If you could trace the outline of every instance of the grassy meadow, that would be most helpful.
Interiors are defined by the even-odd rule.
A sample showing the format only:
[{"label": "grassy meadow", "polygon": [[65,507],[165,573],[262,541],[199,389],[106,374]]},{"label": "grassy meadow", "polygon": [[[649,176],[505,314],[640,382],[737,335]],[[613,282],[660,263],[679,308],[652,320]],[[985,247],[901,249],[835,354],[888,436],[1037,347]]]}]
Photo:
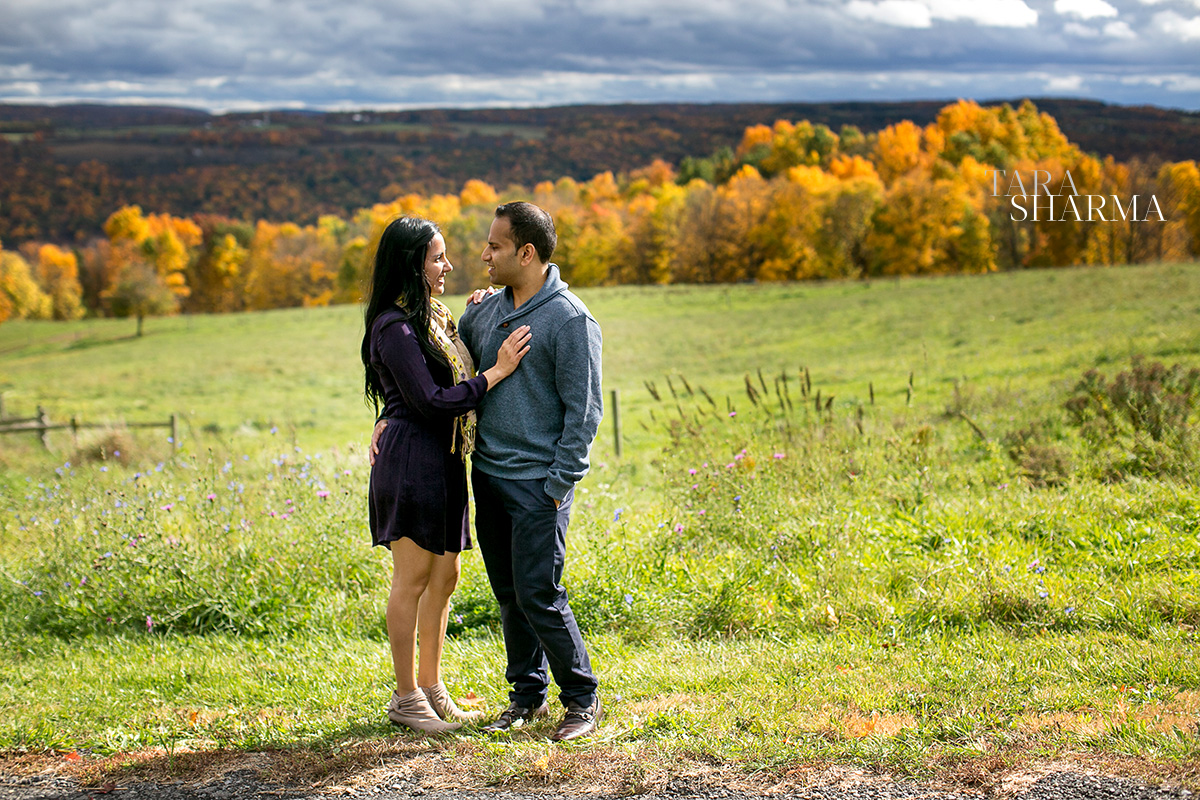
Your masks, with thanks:
[{"label": "grassy meadow", "polygon": [[[605,331],[605,389],[619,391],[623,454],[617,457],[609,409],[572,520],[566,581],[597,665],[608,713],[602,737],[557,749],[544,742],[552,722],[498,744],[475,733],[421,744],[420,752],[456,757],[449,769],[466,782],[602,783],[633,792],[653,775],[712,761],[775,774],[820,761],[918,775],[1066,757],[1127,763],[1196,782],[1200,768],[1200,460],[1200,264],[850,283],[593,289],[580,292]],[[56,421],[132,423],[181,417],[178,453],[160,429],[110,428],[51,434],[48,452],[33,434],[0,436],[0,752],[142,753],[104,768],[118,771],[149,762],[176,768],[197,751],[283,749],[347,771],[382,739],[396,752],[413,752],[382,716],[391,674],[383,618],[389,563],[367,545],[365,447],[373,414],[362,402],[359,309],[338,307],[148,320],[141,339],[130,321],[12,322],[0,326],[0,384],[7,416],[29,417],[39,405]],[[498,711],[507,697],[497,613],[478,554],[469,552],[452,612],[445,670],[452,691]]]}]

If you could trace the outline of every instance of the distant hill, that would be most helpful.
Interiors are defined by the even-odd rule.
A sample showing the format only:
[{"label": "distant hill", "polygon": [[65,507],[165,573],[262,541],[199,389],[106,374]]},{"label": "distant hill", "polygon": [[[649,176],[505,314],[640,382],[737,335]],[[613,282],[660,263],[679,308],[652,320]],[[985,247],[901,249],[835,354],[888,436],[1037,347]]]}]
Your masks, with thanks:
[{"label": "distant hill", "polygon": [[[95,236],[107,215],[124,203],[178,215],[209,213],[245,219],[312,221],[322,214],[346,214],[399,193],[457,191],[468,178],[480,178],[500,188],[568,176],[582,180],[602,171],[625,172],[660,158],[677,165],[683,157],[704,157],[723,147],[736,147],[746,126],[783,119],[821,122],[836,130],[850,124],[869,134],[906,118],[924,126],[948,101],[890,103],[597,105],[526,109],[451,109],[351,113],[279,111],[220,115],[180,108],[87,105],[53,106],[0,105],[0,240],[8,247],[30,240],[75,241]],[[1157,108],[1116,106],[1081,100],[1034,98],[1039,108],[1055,117],[1066,135],[1086,151],[1123,160],[1180,160],[1200,158],[1200,113]]]}]

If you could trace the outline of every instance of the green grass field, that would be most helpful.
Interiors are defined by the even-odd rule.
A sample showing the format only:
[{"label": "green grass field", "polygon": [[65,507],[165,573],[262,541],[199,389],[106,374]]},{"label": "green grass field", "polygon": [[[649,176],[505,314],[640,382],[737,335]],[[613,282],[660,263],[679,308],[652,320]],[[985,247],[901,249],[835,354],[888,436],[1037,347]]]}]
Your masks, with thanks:
[{"label": "green grass field", "polygon": [[[592,644],[609,712],[603,736],[559,754],[534,733],[498,745],[472,733],[424,747],[456,758],[470,781],[599,782],[629,791],[650,772],[715,761],[749,772],[831,761],[914,775],[1066,757],[1121,761],[1195,782],[1200,761],[1200,487],[1196,478],[1200,387],[1187,384],[1187,370],[1200,367],[1200,265],[1167,265],[862,283],[597,289],[580,293],[605,330],[605,389],[620,391],[623,456],[616,456],[610,413],[602,427],[572,526],[567,578],[574,608]],[[0,438],[0,748],[10,754],[65,751],[151,754],[106,765],[180,765],[180,753],[277,748],[353,770],[355,754],[381,740],[406,748],[381,715],[390,674],[382,616],[389,570],[367,543],[365,446],[373,413],[362,402],[357,307],[150,320],[141,339],[127,320],[0,325],[0,383],[6,415],[113,422],[183,420],[177,455],[162,430],[53,432],[48,452],[31,433]],[[451,689],[498,710],[506,694],[496,612],[477,553],[470,552],[452,612],[446,670]],[[1081,427],[1064,407],[1087,370],[1109,377],[1155,361],[1179,371],[1131,385],[1159,427],[1123,422],[1122,406],[1106,400]]]}]

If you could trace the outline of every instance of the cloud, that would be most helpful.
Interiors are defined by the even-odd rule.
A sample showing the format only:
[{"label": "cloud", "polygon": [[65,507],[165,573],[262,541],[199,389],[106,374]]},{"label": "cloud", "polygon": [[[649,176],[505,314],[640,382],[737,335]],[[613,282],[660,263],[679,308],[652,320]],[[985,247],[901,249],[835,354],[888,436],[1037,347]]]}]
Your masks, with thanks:
[{"label": "cloud", "polygon": [[1104,0],[1055,0],[1054,7],[1055,12],[1061,15],[1074,16],[1083,19],[1090,19],[1098,17],[1115,17],[1119,15],[1116,8]]},{"label": "cloud", "polygon": [[1189,41],[1195,39],[1200,39],[1200,17],[1192,18],[1186,18],[1173,11],[1165,11],[1155,15],[1154,20],[1160,29],[1169,35],[1184,41]]},{"label": "cloud", "polygon": [[985,26],[1025,28],[1036,25],[1039,15],[1022,0],[936,0],[926,0],[934,19],[953,20],[966,20]]},{"label": "cloud", "polygon": [[1055,94],[1074,94],[1079,92],[1084,85],[1083,77],[1079,75],[1058,75],[1048,77],[1045,84],[1045,89],[1048,93]]},{"label": "cloud", "polygon": [[1137,35],[1127,23],[1123,21],[1108,22],[1103,29],[1105,36],[1118,39],[1136,39]]},{"label": "cloud", "polygon": [[[175,0],[0,0],[0,100],[125,102],[135,97],[215,109],[279,107],[349,108],[454,105],[534,105],[587,102],[811,100],[974,97],[981,99],[1042,94],[1048,88],[1114,101],[1156,102],[1200,109],[1200,91],[1185,89],[1187,82],[1131,84],[1121,78],[1144,75],[1200,76],[1195,50],[1197,21],[1187,0],[1165,0],[1168,5],[1131,0],[718,0],[461,0],[451,5],[418,0]],[[1120,7],[1119,20],[1106,10]]]},{"label": "cloud", "polygon": [[928,7],[917,0],[883,0],[877,3],[865,2],[861,0],[854,0],[846,6],[847,13],[856,18],[904,28],[929,28],[932,23],[932,16]]}]

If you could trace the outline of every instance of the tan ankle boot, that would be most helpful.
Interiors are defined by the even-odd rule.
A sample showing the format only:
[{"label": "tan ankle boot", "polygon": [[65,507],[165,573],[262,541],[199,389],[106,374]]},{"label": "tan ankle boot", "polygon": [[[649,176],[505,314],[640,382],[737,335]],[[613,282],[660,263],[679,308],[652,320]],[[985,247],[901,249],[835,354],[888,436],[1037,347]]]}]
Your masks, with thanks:
[{"label": "tan ankle boot", "polygon": [[423,690],[418,688],[403,696],[394,692],[387,706],[387,717],[395,724],[407,727],[420,732],[431,733],[442,733],[457,730],[463,726],[459,723],[441,721],[431,706]]},{"label": "tan ankle boot", "polygon": [[479,710],[469,711],[463,711],[458,708],[443,682],[439,682],[431,687],[421,687],[434,711],[441,719],[449,721],[468,722],[483,718],[483,711]]}]

